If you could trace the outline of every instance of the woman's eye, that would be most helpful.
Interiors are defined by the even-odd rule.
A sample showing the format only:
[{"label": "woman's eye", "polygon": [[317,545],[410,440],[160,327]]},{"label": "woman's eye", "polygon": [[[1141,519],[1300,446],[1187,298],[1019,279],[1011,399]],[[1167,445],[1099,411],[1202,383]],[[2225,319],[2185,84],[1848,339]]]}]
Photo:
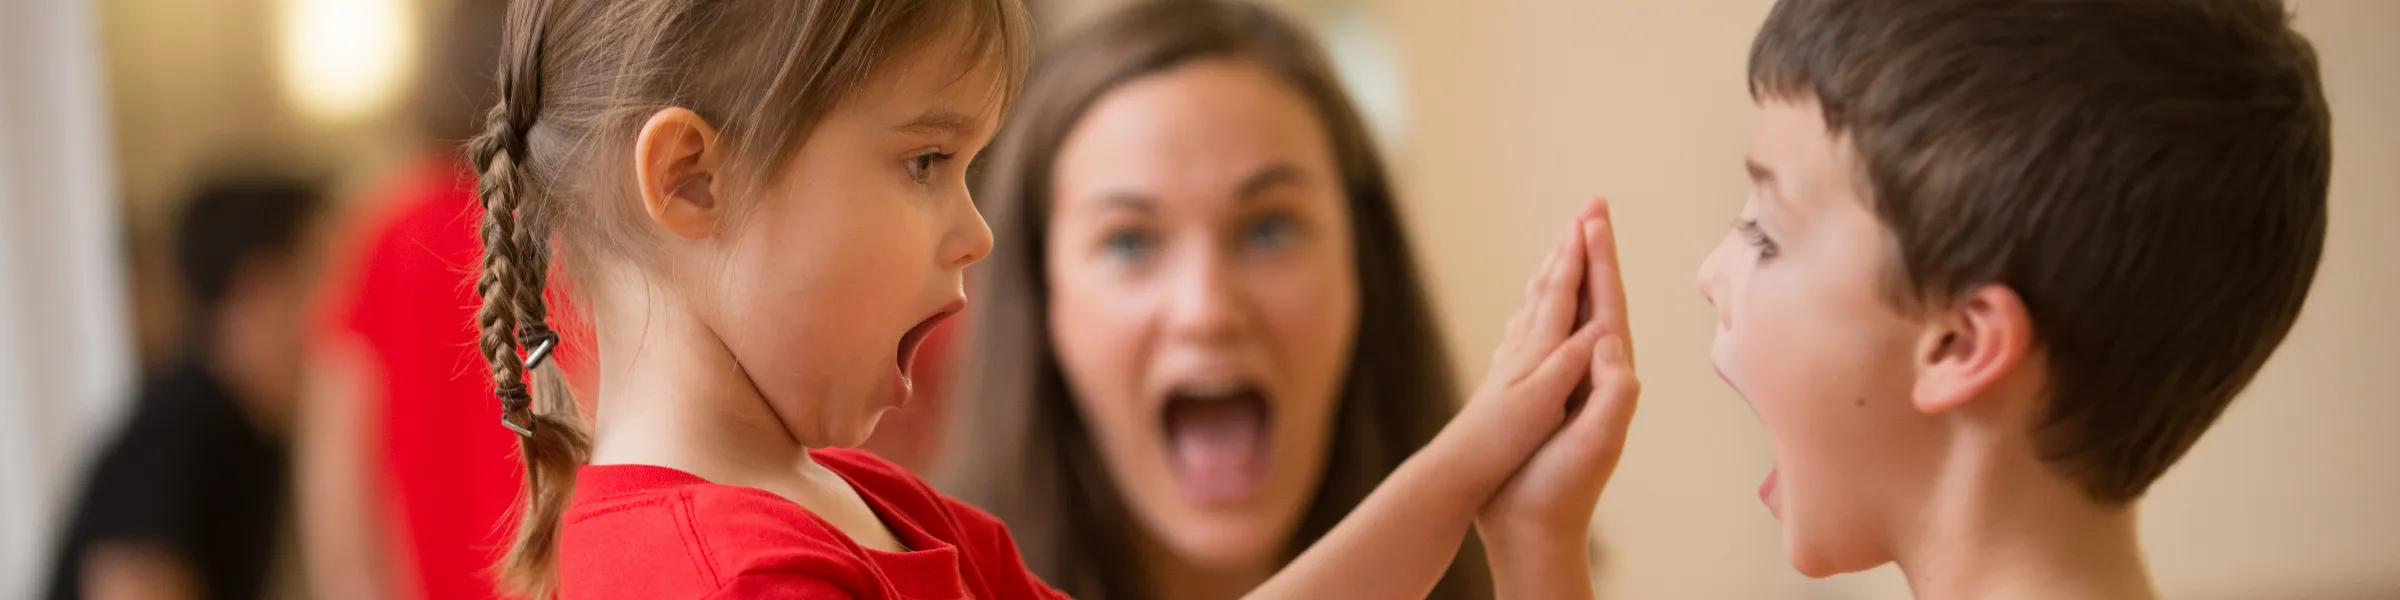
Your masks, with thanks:
[{"label": "woman's eye", "polygon": [[1156,243],[1154,237],[1146,231],[1134,230],[1124,230],[1109,234],[1103,241],[1103,251],[1111,258],[1123,262],[1138,262],[1147,257],[1153,250]]},{"label": "woman's eye", "polygon": [[1754,248],[1757,256],[1762,262],[1779,254],[1779,246],[1760,226],[1756,219],[1744,219],[1737,225],[1737,229],[1741,232],[1746,242]]},{"label": "woman's eye", "polygon": [[1263,216],[1252,220],[1245,224],[1241,232],[1242,243],[1249,248],[1270,250],[1281,249],[1289,246],[1295,242],[1299,234],[1299,228],[1295,219],[1287,214],[1278,213]]},{"label": "woman's eye", "polygon": [[926,153],[911,158],[906,161],[907,174],[915,183],[924,184],[931,182],[936,167],[949,161],[954,155],[945,153]]}]

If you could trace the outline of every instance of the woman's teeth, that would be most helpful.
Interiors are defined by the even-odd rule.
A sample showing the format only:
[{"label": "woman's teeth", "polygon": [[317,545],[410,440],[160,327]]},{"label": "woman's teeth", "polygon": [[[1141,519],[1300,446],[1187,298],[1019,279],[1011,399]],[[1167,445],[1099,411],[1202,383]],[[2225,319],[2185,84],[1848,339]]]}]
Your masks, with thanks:
[{"label": "woman's teeth", "polygon": [[1223,380],[1184,385],[1177,388],[1174,395],[1192,399],[1222,399],[1249,393],[1255,388],[1246,382],[1235,380]]}]

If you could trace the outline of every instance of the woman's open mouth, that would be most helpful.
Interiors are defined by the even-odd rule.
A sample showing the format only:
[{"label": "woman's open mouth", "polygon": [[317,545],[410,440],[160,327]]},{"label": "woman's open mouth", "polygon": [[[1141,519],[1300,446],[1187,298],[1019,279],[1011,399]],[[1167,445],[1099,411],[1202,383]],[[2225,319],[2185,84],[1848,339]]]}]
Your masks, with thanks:
[{"label": "woman's open mouth", "polygon": [[1273,424],[1270,397],[1258,383],[1238,377],[1221,380],[1196,382],[1176,386],[1169,393],[1160,416],[1172,471],[1185,492],[1204,504],[1239,502],[1263,485],[1269,467]]}]

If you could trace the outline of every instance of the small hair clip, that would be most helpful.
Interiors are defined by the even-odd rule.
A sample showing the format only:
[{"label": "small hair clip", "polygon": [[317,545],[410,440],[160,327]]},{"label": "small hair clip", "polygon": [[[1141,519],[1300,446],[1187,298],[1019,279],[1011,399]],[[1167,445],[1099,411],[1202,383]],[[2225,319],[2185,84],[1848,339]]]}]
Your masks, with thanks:
[{"label": "small hair clip", "polygon": [[505,411],[500,422],[507,428],[522,437],[529,438],[533,436],[532,428],[536,425],[532,414],[529,410]]},{"label": "small hair clip", "polygon": [[531,397],[523,382],[509,382],[498,387],[496,391],[503,407],[502,424],[522,437],[531,437],[536,422],[530,408]]},{"label": "small hair clip", "polygon": [[544,323],[536,322],[521,327],[518,336],[518,344],[528,350],[524,363],[524,370],[531,371],[539,367],[550,357],[558,342],[559,336]]}]

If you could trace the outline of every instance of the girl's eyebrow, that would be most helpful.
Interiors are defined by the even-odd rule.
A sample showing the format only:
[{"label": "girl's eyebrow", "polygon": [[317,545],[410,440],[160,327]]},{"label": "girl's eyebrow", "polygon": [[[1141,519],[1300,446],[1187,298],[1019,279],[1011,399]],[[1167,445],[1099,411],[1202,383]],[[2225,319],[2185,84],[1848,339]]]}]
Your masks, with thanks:
[{"label": "girl's eyebrow", "polygon": [[899,131],[924,134],[961,134],[974,129],[975,124],[973,119],[960,112],[941,107],[936,107],[927,111],[908,122],[892,128]]}]

